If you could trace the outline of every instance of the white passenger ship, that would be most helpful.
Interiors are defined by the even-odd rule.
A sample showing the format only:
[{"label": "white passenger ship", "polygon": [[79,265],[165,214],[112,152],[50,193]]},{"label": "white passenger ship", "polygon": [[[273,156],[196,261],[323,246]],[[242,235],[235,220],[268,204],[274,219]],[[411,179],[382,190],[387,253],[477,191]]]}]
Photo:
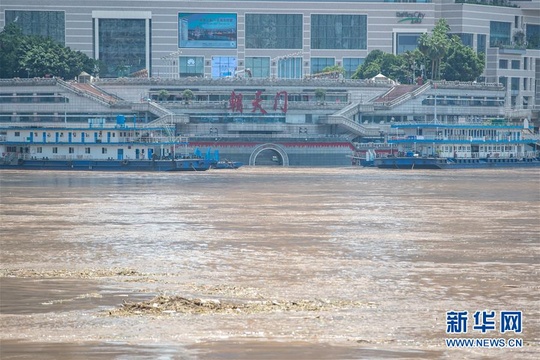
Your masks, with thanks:
[{"label": "white passenger ship", "polygon": [[509,124],[503,119],[495,119],[480,123],[467,123],[463,121],[452,124],[430,123],[417,123],[397,124],[393,125],[387,142],[397,149],[397,153],[383,157],[374,158],[374,166],[381,168],[434,168],[466,168],[501,167],[540,166],[540,160],[538,151],[540,138],[526,120],[522,126]]},{"label": "white passenger ship", "polygon": [[188,138],[174,136],[174,129],[166,126],[149,127],[149,126],[126,125],[124,116],[118,116],[115,123],[109,123],[104,119],[89,119],[87,124],[82,123],[16,123],[0,124],[0,168],[7,169],[89,170],[134,171],[205,171],[217,163],[209,151],[204,157],[197,148],[197,156],[192,152],[188,155]]}]

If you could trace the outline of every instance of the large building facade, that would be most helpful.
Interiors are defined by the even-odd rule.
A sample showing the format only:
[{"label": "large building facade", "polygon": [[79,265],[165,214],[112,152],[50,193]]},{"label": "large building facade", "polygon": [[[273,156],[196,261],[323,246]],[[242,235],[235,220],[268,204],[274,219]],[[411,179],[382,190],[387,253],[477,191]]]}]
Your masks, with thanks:
[{"label": "large building facade", "polygon": [[[320,1],[179,1],[97,0],[91,3],[63,0],[3,0],[0,4],[0,28],[11,22],[19,24],[24,33],[44,35],[99,60],[101,79],[88,82],[82,76],[77,81],[54,79],[23,79],[0,80],[0,123],[33,123],[84,122],[91,118],[113,119],[118,115],[125,115],[139,124],[174,123],[177,133],[189,136],[194,144],[216,148],[229,158],[252,164],[272,163],[276,157],[281,165],[343,165],[351,161],[347,157],[359,143],[383,142],[392,123],[423,121],[459,122],[463,119],[478,121],[493,118],[507,117],[519,122],[526,118],[537,125],[540,106],[540,0],[508,2],[507,6],[473,4],[447,0],[403,1],[350,0]],[[419,85],[397,85],[389,79],[349,79],[370,52],[377,49],[396,55],[416,48],[418,37],[432,29],[440,18],[446,18],[453,33],[478,52],[485,53],[486,69],[477,82],[464,83],[442,82]],[[312,75],[331,65],[342,66],[346,72],[344,78],[320,79]],[[130,79],[125,77],[136,72],[147,74],[147,79]],[[190,101],[185,101],[183,93],[188,90],[194,95]],[[318,100],[317,91],[326,90],[323,98]],[[31,151],[31,147],[22,146],[17,151]],[[415,69],[419,76],[423,69]]]},{"label": "large building facade", "polygon": [[502,83],[508,90],[508,102],[515,108],[525,108],[540,104],[539,92],[540,72],[540,0],[520,1],[507,1],[507,6],[483,5],[494,1],[410,0],[257,1],[189,1],[167,0],[152,2],[136,0],[98,0],[90,2],[63,0],[3,0],[0,5],[0,29],[7,23],[18,23],[25,33],[45,35],[101,61],[101,77],[120,77],[144,69],[153,77],[174,78],[195,76],[217,78],[247,73],[255,78],[301,78],[333,65],[344,66],[346,78],[351,76],[370,51],[377,49],[396,55],[414,49],[420,35],[431,30],[439,19],[446,18],[453,33],[458,35],[466,45],[486,54],[486,69],[479,81]]}]

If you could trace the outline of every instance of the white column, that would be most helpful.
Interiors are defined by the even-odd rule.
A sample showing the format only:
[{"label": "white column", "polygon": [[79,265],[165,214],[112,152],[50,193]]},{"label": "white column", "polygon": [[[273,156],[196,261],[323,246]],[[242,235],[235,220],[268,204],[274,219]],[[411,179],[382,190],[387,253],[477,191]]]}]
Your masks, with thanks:
[{"label": "white column", "polygon": [[148,73],[149,78],[150,76],[150,55],[151,51],[150,46],[150,35],[151,37],[150,30],[150,19],[148,18],[145,21],[145,67]]}]

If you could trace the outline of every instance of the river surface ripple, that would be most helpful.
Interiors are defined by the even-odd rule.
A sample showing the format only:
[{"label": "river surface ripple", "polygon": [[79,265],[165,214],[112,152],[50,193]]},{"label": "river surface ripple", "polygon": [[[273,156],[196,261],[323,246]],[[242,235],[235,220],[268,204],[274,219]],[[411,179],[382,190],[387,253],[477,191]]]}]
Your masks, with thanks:
[{"label": "river surface ripple", "polygon": [[[354,168],[245,168],[197,173],[129,173],[0,171],[0,359],[253,359],[487,358],[535,359],[540,351],[539,265],[540,261],[540,172],[536,169],[429,171],[401,171]],[[201,314],[177,313],[158,315],[109,316],[109,311],[119,308],[124,300],[141,302],[159,294],[233,301],[315,302],[342,305],[320,310]],[[522,338],[525,346],[511,349],[453,349],[445,347],[447,311],[469,311],[469,332],[461,337]],[[519,334],[472,332],[472,314],[478,310],[523,310],[523,333]]]}]

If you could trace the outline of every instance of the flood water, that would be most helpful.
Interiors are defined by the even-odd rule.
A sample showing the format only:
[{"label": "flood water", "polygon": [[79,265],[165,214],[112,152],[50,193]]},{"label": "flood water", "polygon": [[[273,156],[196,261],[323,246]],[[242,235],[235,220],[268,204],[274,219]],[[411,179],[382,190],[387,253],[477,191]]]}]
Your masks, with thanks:
[{"label": "flood water", "polygon": [[[536,359],[540,351],[540,169],[420,171],[402,171],[355,168],[304,168],[246,167],[236,170],[219,170],[196,173],[129,173],[0,171],[0,359],[355,359],[396,358],[405,359],[505,357],[511,359]],[[186,313],[110,315],[109,311],[119,308],[124,301],[146,301],[159,294],[233,301],[316,302],[329,305],[321,309],[196,314]],[[454,349],[445,344],[448,311],[469,311],[469,332],[460,337],[483,338],[522,338],[522,348],[494,349]],[[472,330],[474,311],[523,311],[523,333],[501,333],[498,329],[485,334]]]}]

